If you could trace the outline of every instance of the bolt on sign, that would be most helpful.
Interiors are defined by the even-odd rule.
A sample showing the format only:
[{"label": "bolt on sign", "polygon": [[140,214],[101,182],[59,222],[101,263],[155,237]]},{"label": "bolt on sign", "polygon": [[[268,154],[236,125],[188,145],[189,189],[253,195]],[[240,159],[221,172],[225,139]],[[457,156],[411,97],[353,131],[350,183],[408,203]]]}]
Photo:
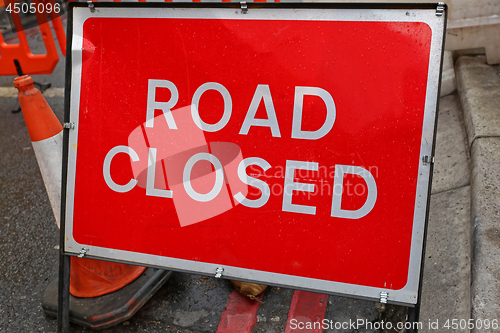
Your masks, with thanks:
[{"label": "bolt on sign", "polygon": [[433,146],[446,16],[433,5],[417,5],[251,4],[242,9],[239,4],[136,4],[96,3],[94,9],[76,3],[70,16],[71,41],[68,120],[75,128],[68,129],[65,210],[65,253],[74,255],[85,249],[88,257],[114,260],[297,288],[378,300],[383,293],[389,302],[411,305],[417,303],[432,167]]}]

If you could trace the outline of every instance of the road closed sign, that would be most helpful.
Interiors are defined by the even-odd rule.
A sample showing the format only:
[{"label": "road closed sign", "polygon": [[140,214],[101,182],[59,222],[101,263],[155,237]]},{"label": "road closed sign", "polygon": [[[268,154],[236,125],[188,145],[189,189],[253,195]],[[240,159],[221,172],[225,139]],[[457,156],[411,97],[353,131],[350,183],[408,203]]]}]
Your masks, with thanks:
[{"label": "road closed sign", "polygon": [[330,5],[276,5],[202,4],[103,4],[95,4],[93,11],[83,4],[75,5],[70,18],[71,42],[69,92],[68,127],[65,211],[65,252],[78,255],[83,249],[89,258],[100,258],[309,290],[378,300],[381,294],[391,302],[411,305],[417,303],[433,157],[433,147],[445,20],[443,8],[430,5],[393,7]]}]

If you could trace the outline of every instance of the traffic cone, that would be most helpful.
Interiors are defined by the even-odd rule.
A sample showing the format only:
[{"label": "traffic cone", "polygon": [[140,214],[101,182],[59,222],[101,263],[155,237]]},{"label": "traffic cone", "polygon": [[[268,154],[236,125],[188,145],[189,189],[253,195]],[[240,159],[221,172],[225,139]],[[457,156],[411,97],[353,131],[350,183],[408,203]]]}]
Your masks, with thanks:
[{"label": "traffic cone", "polygon": [[55,115],[39,90],[34,87],[32,78],[26,75],[15,78],[14,85],[19,91],[18,98],[29,134],[36,157],[58,227],[60,227],[61,182],[62,168],[62,154],[63,128]]},{"label": "traffic cone", "polygon": [[[60,227],[61,183],[62,167],[62,154],[63,128],[52,110],[39,90],[35,88],[33,79],[27,75],[17,77],[14,81],[14,85],[19,91],[18,97],[21,108],[37,160],[58,227]],[[79,297],[97,297],[117,290],[134,280],[143,273],[145,267],[135,266],[89,259],[72,257],[71,264],[70,294]]]},{"label": "traffic cone", "polygon": [[[58,227],[60,227],[60,216],[61,194],[63,128],[52,110],[39,90],[34,87],[32,78],[27,75],[17,77],[14,81],[14,85],[19,91],[18,98],[32,144]],[[140,277],[145,271],[146,267],[83,258],[71,257],[70,292],[73,296],[83,298],[93,298],[107,295],[122,289]],[[108,303],[114,303],[104,308],[95,306],[94,310],[107,312],[105,313],[92,313],[88,311],[92,306],[87,303],[83,303],[82,311],[74,309],[73,313],[82,318],[69,318],[83,325],[94,328],[98,327],[102,328],[111,326],[129,318],[149,299],[159,287],[158,282],[162,280],[160,287],[168,278],[171,272],[149,269],[155,271],[146,274],[144,278],[134,286],[125,291],[129,298],[119,295],[114,295]],[[57,314],[57,280],[54,288],[50,288],[53,283],[47,288],[43,304],[44,310],[50,314]],[[131,305],[133,309],[120,313],[113,308],[117,306],[117,300],[135,298]],[[143,285],[149,288],[144,295]],[[104,304],[101,299],[98,304]],[[137,294],[141,289],[142,295]]]},{"label": "traffic cone", "polygon": [[137,266],[84,258],[71,257],[70,274],[70,292],[73,296],[80,297],[98,297],[119,290],[137,278],[145,271],[146,267]]}]

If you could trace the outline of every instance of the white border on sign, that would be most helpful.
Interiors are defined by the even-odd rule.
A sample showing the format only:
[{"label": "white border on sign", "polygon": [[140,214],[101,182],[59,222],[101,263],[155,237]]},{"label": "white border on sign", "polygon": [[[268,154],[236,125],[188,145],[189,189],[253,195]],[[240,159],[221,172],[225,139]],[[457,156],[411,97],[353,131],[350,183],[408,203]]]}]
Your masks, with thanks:
[{"label": "white border on sign", "polygon": [[[72,64],[70,121],[75,123],[75,128],[69,133],[66,209],[65,219],[66,233],[65,249],[67,253],[78,254],[85,247],[89,257],[102,258],[190,272],[194,272],[213,275],[218,267],[224,267],[223,276],[229,278],[254,281],[294,288],[373,300],[379,300],[381,292],[388,292],[388,302],[398,304],[413,305],[417,303],[421,264],[431,164],[423,162],[422,156],[431,156],[437,107],[439,80],[444,32],[444,16],[436,16],[434,9],[337,9],[269,8],[249,9],[247,15],[242,15],[236,8],[123,8],[98,7],[93,13],[86,7],[75,7],[73,14],[73,41],[71,46]],[[350,284],[241,268],[145,254],[104,248],[77,243],[73,237],[73,209],[78,137],[82,62],[83,26],[86,20],[91,17],[114,18],[228,19],[247,20],[301,20],[334,21],[397,22],[422,22],[428,24],[432,31],[429,65],[418,175],[407,285],[401,289],[395,290]]]}]

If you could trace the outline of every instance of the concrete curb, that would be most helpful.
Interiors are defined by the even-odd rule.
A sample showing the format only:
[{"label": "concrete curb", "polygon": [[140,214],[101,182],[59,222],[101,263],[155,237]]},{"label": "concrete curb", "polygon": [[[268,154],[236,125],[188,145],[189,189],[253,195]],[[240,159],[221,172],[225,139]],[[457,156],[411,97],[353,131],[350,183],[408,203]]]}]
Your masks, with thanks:
[{"label": "concrete curb", "polygon": [[462,56],[457,59],[455,66],[455,71],[458,90],[464,114],[464,118],[469,141],[470,148],[476,139],[482,137],[492,137],[496,136],[500,137],[500,76],[495,68],[486,64],[486,58],[483,56],[469,57],[471,56]]},{"label": "concrete curb", "polygon": [[450,94],[456,90],[456,83],[455,74],[452,55],[451,51],[444,51],[443,68],[441,81],[440,97],[446,96]]},{"label": "concrete curb", "polygon": [[472,319],[500,319],[500,138],[477,138],[472,147],[471,154],[472,158],[471,195],[472,249],[472,283],[471,287],[472,305]]},{"label": "concrete curb", "polygon": [[455,66],[456,70],[457,86],[464,113],[464,118],[468,137],[472,163],[471,176],[471,211],[472,233],[472,283],[471,287],[472,309],[472,318],[476,320],[491,320],[500,318],[500,77],[494,67],[486,65],[484,56],[472,57],[462,56],[457,61]]}]

